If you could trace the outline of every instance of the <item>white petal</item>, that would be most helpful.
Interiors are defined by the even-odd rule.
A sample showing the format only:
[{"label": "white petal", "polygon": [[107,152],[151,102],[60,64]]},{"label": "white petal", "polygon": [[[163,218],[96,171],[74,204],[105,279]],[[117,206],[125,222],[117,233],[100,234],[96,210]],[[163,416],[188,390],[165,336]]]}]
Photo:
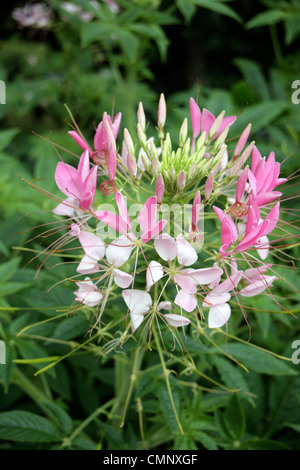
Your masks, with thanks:
[{"label": "white petal", "polygon": [[74,209],[78,207],[78,201],[71,197],[67,198],[62,202],[63,203],[58,204],[52,212],[55,214],[60,215],[72,216],[74,213]]},{"label": "white petal", "polygon": [[182,235],[178,235],[176,239],[177,249],[177,255],[178,261],[180,265],[189,266],[193,264],[197,261],[198,257],[196,252],[195,250],[190,244]]},{"label": "white petal", "polygon": [[167,323],[174,327],[179,327],[188,325],[190,322],[190,320],[185,317],[181,315],[173,314],[164,314],[164,318],[166,319]]},{"label": "white petal", "polygon": [[229,319],[231,314],[231,310],[229,305],[230,304],[226,303],[213,307],[211,307],[209,311],[208,320],[208,327],[211,328],[219,328],[223,326],[228,320]]},{"label": "white petal", "polygon": [[231,297],[231,295],[227,292],[218,293],[214,293],[214,291],[213,291],[207,295],[203,301],[203,307],[215,306],[218,305],[223,304],[229,301]]},{"label": "white petal", "polygon": [[105,254],[105,245],[101,238],[93,233],[85,231],[87,230],[83,230],[78,234],[78,238],[86,254],[90,257],[96,259],[94,260],[99,260],[103,258]]},{"label": "white petal", "polygon": [[91,291],[93,292],[83,293],[78,293],[76,297],[76,300],[90,307],[94,307],[94,306],[98,305],[101,300],[103,296],[100,292],[96,291]]},{"label": "white petal", "polygon": [[87,255],[84,255],[81,261],[76,270],[78,272],[82,274],[90,274],[94,273],[98,271],[98,265],[97,260],[94,259]]},{"label": "white petal", "polygon": [[172,237],[165,233],[158,235],[154,241],[154,245],[157,252],[160,257],[166,261],[169,261],[174,260],[177,255],[177,246],[175,241]]},{"label": "white petal", "polygon": [[191,278],[199,284],[206,285],[220,278],[220,274],[222,274],[222,270],[220,268],[216,267],[213,267],[209,268],[201,268],[197,269],[189,268],[184,271],[191,273],[190,274]]},{"label": "white petal", "polygon": [[117,267],[122,266],[126,262],[127,262],[130,257],[133,246],[129,239],[126,236],[122,235],[111,243],[106,250],[106,257],[108,262],[113,265]]},{"label": "white petal", "polygon": [[143,322],[144,318],[143,314],[135,314],[134,312],[130,312],[131,321],[132,323],[131,328],[132,332],[135,332],[136,330],[140,325]]},{"label": "white petal", "polygon": [[163,301],[159,303],[157,307],[157,311],[159,311],[163,309],[166,310],[170,310],[172,309],[172,305],[171,302],[167,301]]},{"label": "white petal", "polygon": [[238,293],[245,297],[250,297],[255,296],[265,291],[268,287],[272,286],[273,282],[278,278],[275,276],[263,276],[263,280],[257,281],[255,281],[244,288]]},{"label": "white petal", "polygon": [[113,272],[114,281],[118,286],[122,288],[126,288],[130,286],[131,283],[133,278],[131,274],[125,272],[118,269],[114,269]]},{"label": "white petal", "polygon": [[163,277],[164,271],[163,273],[163,268],[161,264],[155,261],[151,261],[148,267],[146,272],[146,276],[147,290],[150,290],[153,284],[155,283]]},{"label": "white petal", "polygon": [[135,315],[142,315],[147,312],[148,312],[152,305],[152,299],[149,293],[141,290],[134,289],[123,290],[122,294],[123,298],[131,313]]}]

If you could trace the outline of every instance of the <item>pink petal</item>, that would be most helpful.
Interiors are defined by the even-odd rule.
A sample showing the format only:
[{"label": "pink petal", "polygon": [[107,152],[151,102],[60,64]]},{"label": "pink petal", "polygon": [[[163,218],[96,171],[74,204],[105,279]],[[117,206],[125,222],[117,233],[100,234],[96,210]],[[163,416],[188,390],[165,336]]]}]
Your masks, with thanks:
[{"label": "pink petal", "polygon": [[114,281],[119,287],[124,288],[128,288],[130,285],[133,279],[132,275],[128,273],[122,271],[118,269],[114,269],[113,272]]},{"label": "pink petal", "polygon": [[80,199],[81,191],[80,184],[78,180],[78,172],[75,168],[70,165],[66,164],[63,162],[59,162],[56,167],[55,174],[55,180],[58,187],[62,193],[69,197]]},{"label": "pink petal", "polygon": [[153,284],[155,283],[163,277],[164,273],[162,265],[156,261],[151,261],[147,269],[146,274],[146,278],[147,290],[150,290]]},{"label": "pink petal", "polygon": [[162,234],[155,238],[154,242],[154,246],[156,251],[161,258],[166,261],[170,261],[174,260],[177,255],[177,245],[174,239],[169,235],[165,233]]},{"label": "pink petal", "polygon": [[122,266],[126,262],[127,262],[130,257],[132,250],[133,246],[129,239],[126,236],[122,235],[107,246],[106,253],[106,257],[108,262],[112,265],[118,267]]},{"label": "pink petal", "polygon": [[157,311],[159,311],[163,309],[166,310],[170,310],[172,309],[172,305],[171,302],[167,301],[163,301],[159,303],[157,307]]},{"label": "pink petal", "polygon": [[103,258],[105,254],[105,245],[101,238],[94,234],[93,233],[83,230],[79,233],[78,238],[86,254],[92,258],[96,259],[94,260],[99,260]]},{"label": "pink petal", "polygon": [[155,225],[156,221],[157,204],[157,200],[156,196],[151,196],[153,197],[148,198],[139,214],[138,213],[137,219],[140,225],[142,232],[146,232],[150,231],[153,226]]},{"label": "pink petal", "polygon": [[180,265],[189,266],[193,264],[197,261],[198,257],[196,252],[195,250],[190,244],[183,236],[179,234],[176,239],[177,249],[177,255],[178,261]]},{"label": "pink petal", "polygon": [[76,270],[78,273],[85,274],[91,274],[99,271],[97,260],[85,254],[82,258],[82,259]]},{"label": "pink petal", "polygon": [[213,267],[209,268],[204,268],[194,269],[190,268],[180,271],[183,272],[189,273],[190,276],[197,284],[202,285],[206,285],[211,283],[220,278],[221,273],[222,275],[222,271],[220,268],[216,267]]},{"label": "pink petal", "polygon": [[207,110],[208,109],[203,108],[201,118],[201,132],[206,132],[207,137],[208,136],[209,131],[211,127],[215,120],[215,118],[213,114]]},{"label": "pink petal", "polygon": [[119,211],[119,213],[121,217],[124,221],[130,230],[131,230],[131,223],[127,208],[126,202],[123,196],[120,192],[117,192],[116,195],[116,201]]},{"label": "pink petal", "polygon": [[238,293],[245,297],[250,297],[255,296],[261,293],[267,289],[268,287],[272,286],[273,282],[278,278],[275,276],[263,276],[263,280],[257,281],[255,281],[244,288]]},{"label": "pink petal", "polygon": [[174,303],[183,309],[188,312],[192,312],[197,306],[197,301],[196,297],[192,294],[190,294],[182,290],[180,290],[176,296]]},{"label": "pink petal", "polygon": [[91,148],[84,139],[80,137],[78,133],[75,131],[69,131],[68,133],[76,142],[83,150],[88,150],[90,157],[92,155],[93,151]]},{"label": "pink petal", "polygon": [[165,314],[163,315],[166,320],[168,324],[174,327],[180,327],[187,326],[190,322],[190,320],[185,317],[181,315],[173,314]]},{"label": "pink petal", "polygon": [[118,215],[114,213],[104,210],[95,210],[94,215],[101,221],[116,231],[124,235],[126,235],[128,231],[128,226],[124,220]]},{"label": "pink petal", "polygon": [[146,243],[159,234],[163,229],[167,223],[167,220],[163,219],[161,220],[160,220],[153,226],[151,228],[148,232],[144,232],[141,236],[141,240],[142,239],[144,243]]}]

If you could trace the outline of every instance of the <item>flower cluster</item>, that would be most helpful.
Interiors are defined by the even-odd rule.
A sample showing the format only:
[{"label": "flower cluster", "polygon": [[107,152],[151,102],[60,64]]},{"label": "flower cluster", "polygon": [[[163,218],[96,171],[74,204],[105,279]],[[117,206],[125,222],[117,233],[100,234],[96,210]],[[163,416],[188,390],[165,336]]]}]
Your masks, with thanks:
[{"label": "flower cluster", "polygon": [[216,117],[206,109],[201,110],[193,98],[190,99],[190,116],[185,118],[179,130],[177,147],[173,145],[170,133],[166,132],[167,107],[162,93],[158,105],[157,136],[149,135],[143,105],[139,104],[137,112],[137,132],[134,138],[126,128],[120,136],[121,112],[114,117],[104,113],[95,133],[92,147],[77,127],[69,133],[81,149],[77,168],[61,161],[56,165],[55,180],[64,197],[52,211],[58,216],[66,216],[69,224],[69,239],[77,241],[81,254],[76,267],[75,301],[95,309],[97,325],[109,303],[117,298],[121,300],[125,317],[129,312],[131,332],[135,332],[144,321],[151,327],[154,320],[164,322],[169,328],[186,326],[193,320],[202,322],[210,328],[219,328],[228,323],[231,313],[231,299],[256,296],[269,290],[276,279],[271,262],[266,262],[271,247],[270,234],[278,228],[282,193],[276,189],[287,180],[280,177],[280,167],[272,151],[268,158],[262,157],[254,142],[247,143],[251,128],[250,123],[239,137],[233,151],[228,148],[226,139],[230,128],[236,120],[236,116],[226,116],[224,111]]}]

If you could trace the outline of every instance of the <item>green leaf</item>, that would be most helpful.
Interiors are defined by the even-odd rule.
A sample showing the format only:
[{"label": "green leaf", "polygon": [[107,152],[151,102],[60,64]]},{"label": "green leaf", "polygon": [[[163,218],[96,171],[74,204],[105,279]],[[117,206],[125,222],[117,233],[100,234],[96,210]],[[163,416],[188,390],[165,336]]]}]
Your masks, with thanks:
[{"label": "green leaf", "polygon": [[253,18],[248,22],[245,24],[246,29],[251,29],[268,25],[272,25],[284,20],[287,16],[288,15],[281,10],[277,9],[270,9],[270,10],[260,13]]},{"label": "green leaf", "polygon": [[248,439],[242,442],[238,449],[241,450],[288,450],[292,449],[288,446],[280,442],[268,439],[252,438],[253,439]]},{"label": "green leaf", "polygon": [[228,16],[229,17],[235,20],[240,23],[242,23],[242,19],[233,9],[228,6],[218,2],[215,0],[193,0],[194,3],[199,6],[213,11],[222,15]]},{"label": "green leaf", "polygon": [[218,447],[216,441],[210,436],[206,433],[198,430],[193,433],[193,438],[197,441],[201,443],[207,450],[218,450]]},{"label": "green leaf", "polygon": [[289,375],[297,375],[297,373],[286,361],[275,356],[250,344],[234,343],[227,343],[229,344],[223,347],[225,352],[230,354],[233,358],[238,360],[241,363],[246,366],[247,369],[263,374],[280,376]]},{"label": "green leaf", "polygon": [[286,101],[276,100],[266,101],[262,103],[254,104],[246,108],[240,115],[236,122],[232,126],[233,132],[237,133],[242,132],[249,123],[253,124],[252,125],[252,133],[254,133],[267,128],[267,126],[279,117],[283,112],[287,110],[289,105]]},{"label": "green leaf", "polygon": [[270,96],[267,82],[262,72],[260,66],[256,62],[243,58],[235,59],[235,63],[242,73],[245,79],[251,88],[254,92],[261,100],[265,101],[270,100]]},{"label": "green leaf", "polygon": [[244,434],[245,428],[245,417],[239,398],[237,394],[233,394],[226,408],[223,416],[226,429],[230,437],[234,440],[240,440]]},{"label": "green leaf", "polygon": [[8,344],[6,344],[6,363],[4,364],[0,364],[0,382],[2,382],[5,394],[6,392],[7,394],[9,387],[10,382],[15,366],[15,365],[13,361],[16,357],[16,353],[15,349],[12,345]]},{"label": "green leaf", "polygon": [[20,442],[52,442],[59,441],[61,437],[59,430],[47,419],[27,411],[14,410],[0,413],[0,438]]},{"label": "green leaf", "polygon": [[0,265],[0,279],[1,283],[5,282],[6,281],[12,277],[15,273],[16,272],[21,260],[21,257],[16,257]]},{"label": "green leaf", "polygon": [[71,418],[69,415],[62,407],[55,403],[49,402],[42,402],[42,403],[51,413],[57,421],[58,426],[63,430],[64,434],[64,435],[68,436],[71,432],[73,428],[73,423]]},{"label": "green leaf", "polygon": [[19,133],[19,129],[15,128],[12,129],[0,131],[0,152],[4,150],[11,142],[15,136],[15,135]]},{"label": "green leaf", "polygon": [[111,37],[112,31],[112,26],[99,21],[93,21],[95,22],[82,23],[81,29],[80,34],[81,32],[81,42],[83,47],[85,47],[89,44],[95,41],[101,42],[101,40]]},{"label": "green leaf", "polygon": [[139,46],[139,42],[138,37],[137,37],[129,31],[124,29],[123,30],[119,29],[117,33],[119,41],[120,44],[125,54],[132,60],[137,56],[137,54]]},{"label": "green leaf", "polygon": [[187,22],[190,22],[196,11],[196,7],[193,2],[193,0],[176,0],[176,4],[178,8]]}]

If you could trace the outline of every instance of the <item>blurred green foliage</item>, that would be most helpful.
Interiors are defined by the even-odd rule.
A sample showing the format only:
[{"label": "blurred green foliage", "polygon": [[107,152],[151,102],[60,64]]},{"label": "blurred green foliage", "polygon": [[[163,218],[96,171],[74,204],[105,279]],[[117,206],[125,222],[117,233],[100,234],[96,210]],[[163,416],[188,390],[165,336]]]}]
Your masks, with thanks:
[{"label": "blurred green foliage", "polygon": [[[104,111],[122,112],[123,127],[134,129],[138,102],[143,101],[148,118],[155,125],[159,92],[164,92],[167,98],[169,131],[175,132],[183,118],[188,115],[188,98],[198,96],[199,105],[218,115],[224,108],[227,114],[240,114],[231,130],[237,137],[248,123],[252,122],[252,134],[262,154],[267,155],[273,149],[282,166],[283,177],[296,173],[299,167],[300,107],[291,102],[292,82],[300,78],[299,61],[300,1],[244,2],[186,0],[169,1],[143,0],[113,2],[117,11],[108,3],[77,0],[72,3],[91,15],[90,21],[83,21],[78,14],[67,12],[60,1],[48,0],[54,14],[48,27],[18,29],[11,16],[12,4],[8,10],[1,35],[0,78],[6,82],[6,105],[0,105],[1,218],[0,225],[0,337],[6,343],[6,365],[0,365],[0,449],[7,449],[232,449],[299,449],[299,422],[300,388],[299,365],[291,363],[293,341],[300,338],[298,293],[300,286],[297,270],[292,268],[299,258],[297,239],[297,221],[292,213],[296,203],[287,197],[283,216],[295,226],[286,256],[277,252],[273,261],[280,265],[288,261],[288,269],[278,268],[284,279],[277,281],[276,300],[285,307],[285,314],[268,296],[262,296],[259,305],[248,298],[245,304],[246,322],[236,304],[229,331],[208,332],[188,330],[186,335],[178,334],[179,343],[165,330],[162,352],[155,343],[140,349],[134,337],[115,350],[113,338],[121,334],[124,323],[121,300],[116,298],[101,340],[99,331],[92,337],[86,334],[92,319],[92,311],[86,307],[69,316],[68,309],[74,299],[70,283],[62,280],[72,276],[74,266],[59,252],[50,258],[37,256],[64,233],[64,224],[52,226],[54,201],[43,192],[56,193],[53,175],[60,153],[67,162],[76,148],[68,133],[66,102],[86,137],[90,139]],[[285,191],[292,198],[298,192],[295,177]],[[221,60],[219,51],[224,47],[230,55]],[[39,193],[31,186],[31,182],[43,189]],[[169,386],[172,390],[173,406],[170,400]],[[178,416],[184,433],[179,432]]]}]

